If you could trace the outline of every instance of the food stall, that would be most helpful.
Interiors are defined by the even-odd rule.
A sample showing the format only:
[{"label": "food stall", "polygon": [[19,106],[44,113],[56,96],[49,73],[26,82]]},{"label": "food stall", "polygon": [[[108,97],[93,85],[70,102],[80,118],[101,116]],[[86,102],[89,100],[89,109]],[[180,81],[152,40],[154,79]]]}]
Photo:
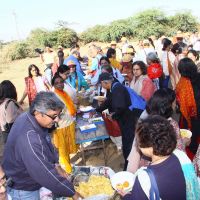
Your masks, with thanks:
[{"label": "food stall", "polygon": [[[86,97],[86,95],[80,94],[79,99],[80,104],[78,110],[76,121],[76,143],[80,145],[80,149],[82,154],[83,166],[73,166],[72,181],[75,187],[76,191],[80,193],[84,198],[84,200],[117,200],[121,199],[119,194],[116,192],[117,188],[116,188],[119,183],[122,188],[124,183],[128,184],[126,179],[124,182],[124,177],[127,178],[122,173],[122,177],[116,177],[116,173],[111,168],[107,167],[107,157],[105,147],[105,140],[109,138],[103,119],[101,115],[94,112],[96,110],[92,106],[93,99],[97,99],[94,96],[90,95]],[[85,151],[90,150],[95,150],[100,148],[104,149],[103,150],[104,159],[105,163],[105,166],[86,166]],[[96,145],[88,146],[84,145],[89,142],[93,142],[94,141],[101,141],[101,145]],[[130,189],[129,182],[127,188]],[[133,177],[129,175],[129,179]],[[114,177],[113,182],[112,181],[112,177]]]},{"label": "food stall", "polygon": [[[101,116],[100,115],[96,115],[91,118],[90,116],[90,112],[92,112],[95,110],[90,106],[86,106],[88,107],[82,107],[86,109],[84,110],[83,108],[77,116],[76,127],[76,140],[77,144],[80,144],[80,148],[84,165],[86,165],[85,155],[85,151],[89,150],[93,150],[101,148],[103,149],[103,151],[105,166],[107,165],[107,159],[105,147],[105,140],[109,138],[109,134],[108,136],[104,123],[104,122]],[[101,141],[101,145],[100,145],[87,146],[83,145],[89,142],[93,142],[94,141]]]}]

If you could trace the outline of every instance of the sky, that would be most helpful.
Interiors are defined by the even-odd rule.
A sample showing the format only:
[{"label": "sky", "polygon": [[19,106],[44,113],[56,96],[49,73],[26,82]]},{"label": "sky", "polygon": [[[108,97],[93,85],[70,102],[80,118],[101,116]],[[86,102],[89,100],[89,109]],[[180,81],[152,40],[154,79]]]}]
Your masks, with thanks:
[{"label": "sky", "polygon": [[190,10],[194,16],[196,16],[200,22],[200,11],[199,13],[200,4],[200,0],[69,0],[24,0],[1,0],[0,13],[0,40],[7,41],[16,40],[21,40],[26,38],[30,32],[32,30],[36,28],[44,28],[50,30],[56,29],[56,23],[60,20],[66,21],[69,23],[69,27],[78,32],[81,32],[97,24],[106,24],[114,20],[126,18],[132,16],[141,11],[152,8],[158,8],[162,10],[168,15],[172,15],[177,12],[181,11]]}]

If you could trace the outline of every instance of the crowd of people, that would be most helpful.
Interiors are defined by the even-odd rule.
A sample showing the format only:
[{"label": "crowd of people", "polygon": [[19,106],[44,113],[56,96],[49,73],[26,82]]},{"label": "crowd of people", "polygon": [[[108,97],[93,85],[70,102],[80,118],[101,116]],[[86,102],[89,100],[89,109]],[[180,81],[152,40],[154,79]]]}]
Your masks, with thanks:
[{"label": "crowd of people", "polygon": [[[78,94],[87,92],[92,98],[93,95],[104,96],[103,100],[96,102],[95,111],[103,115],[104,120],[109,122],[108,132],[117,131],[116,141],[113,137],[116,133],[111,133],[111,138],[122,153],[124,160],[124,169],[137,175],[132,191],[127,194],[122,191],[118,191],[124,199],[152,199],[152,195],[159,199],[200,199],[198,178],[200,178],[200,78],[199,70],[200,38],[196,32],[192,34],[178,32],[173,38],[162,37],[157,39],[153,36],[138,42],[136,46],[132,45],[126,37],[122,37],[120,42],[112,41],[107,47],[100,47],[92,42],[88,48],[88,57],[81,57],[79,44],[74,45],[67,53],[60,45],[56,53],[50,46],[46,47],[44,52],[39,51],[40,57],[45,66],[44,74],[40,73],[40,68],[33,63],[28,67],[24,93],[20,99],[17,98],[17,90],[10,80],[5,80],[0,83],[0,129],[1,135],[0,140],[4,150],[0,173],[0,194],[3,200],[7,198],[29,200],[40,200],[40,188],[45,187],[56,197],[71,197],[75,200],[82,196],[74,188],[69,176],[72,171],[72,166],[70,162],[70,154],[77,153],[79,147],[76,143],[75,133],[76,115],[80,104]],[[191,138],[182,138],[180,129],[189,129],[192,133]],[[28,96],[29,107],[28,111],[23,111],[22,105]],[[106,115],[102,114],[106,111]]]}]

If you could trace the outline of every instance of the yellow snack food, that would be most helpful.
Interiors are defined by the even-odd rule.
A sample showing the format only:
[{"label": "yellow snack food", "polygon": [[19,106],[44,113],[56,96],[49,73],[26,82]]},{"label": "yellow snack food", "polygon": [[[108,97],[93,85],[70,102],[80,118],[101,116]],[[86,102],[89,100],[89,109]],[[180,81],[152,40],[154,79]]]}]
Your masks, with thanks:
[{"label": "yellow snack food", "polygon": [[79,185],[76,189],[76,191],[80,193],[84,198],[89,197],[100,194],[103,194],[110,195],[110,196],[114,194],[114,190],[113,190],[109,179],[103,176],[101,176],[91,175],[88,181],[89,182],[83,182],[79,183]]},{"label": "yellow snack food", "polygon": [[125,188],[128,188],[129,186],[129,182],[127,181],[126,180],[123,184],[124,189]]},{"label": "yellow snack food", "polygon": [[122,190],[123,189],[123,185],[121,184],[117,184],[116,186],[117,190]]},{"label": "yellow snack food", "polygon": [[180,129],[181,137],[184,138],[191,138],[192,133],[190,133],[192,132],[186,129]]},{"label": "yellow snack food", "polygon": [[123,190],[129,187],[130,185],[128,181],[124,181],[123,183],[119,183],[116,185],[116,189],[119,190]]}]

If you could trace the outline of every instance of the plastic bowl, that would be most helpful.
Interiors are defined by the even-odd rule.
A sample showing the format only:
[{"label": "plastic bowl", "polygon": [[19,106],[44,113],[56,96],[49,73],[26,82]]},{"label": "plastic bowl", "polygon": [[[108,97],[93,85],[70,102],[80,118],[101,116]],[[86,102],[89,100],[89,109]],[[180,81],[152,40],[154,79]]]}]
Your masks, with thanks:
[{"label": "plastic bowl", "polygon": [[82,112],[89,112],[93,110],[95,109],[91,106],[84,106],[86,107],[82,106],[78,109]]},{"label": "plastic bowl", "polygon": [[191,138],[192,134],[193,133],[189,130],[185,129],[180,129],[181,137],[184,138]]},{"label": "plastic bowl", "polygon": [[[119,172],[113,175],[110,180],[111,180],[112,187],[116,190],[116,191],[120,189],[126,191],[124,192],[128,192],[132,190],[134,183],[135,179],[135,175],[129,172],[125,171],[120,171],[122,172]],[[119,188],[119,185],[123,187],[121,188]],[[127,185],[128,182],[128,187]]]}]

